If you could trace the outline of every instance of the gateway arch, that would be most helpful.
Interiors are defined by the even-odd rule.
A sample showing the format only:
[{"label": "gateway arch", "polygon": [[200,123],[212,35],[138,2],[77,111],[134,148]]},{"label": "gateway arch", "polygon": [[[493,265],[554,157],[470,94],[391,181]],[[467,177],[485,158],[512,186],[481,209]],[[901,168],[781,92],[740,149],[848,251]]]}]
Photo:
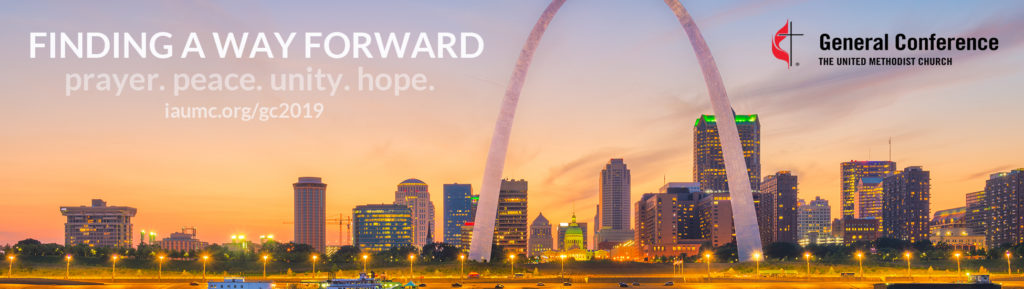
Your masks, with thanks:
[{"label": "gateway arch", "polygon": [[[557,12],[566,1],[562,0],[553,0],[544,11],[532,30],[521,51],[503,99],[492,137],[490,147],[486,161],[470,247],[469,259],[487,261],[490,257],[501,178],[506,157],[512,125],[519,97],[533,56],[546,29]],[[753,254],[762,248],[749,179],[737,128],[734,121],[717,121],[717,125],[722,149],[730,193],[739,259],[743,261],[753,260]],[[718,69],[709,49],[697,26],[690,15],[678,0],[665,0],[665,2],[679,20],[687,35],[700,64],[709,94],[714,114],[718,120],[734,120],[734,114]]]}]

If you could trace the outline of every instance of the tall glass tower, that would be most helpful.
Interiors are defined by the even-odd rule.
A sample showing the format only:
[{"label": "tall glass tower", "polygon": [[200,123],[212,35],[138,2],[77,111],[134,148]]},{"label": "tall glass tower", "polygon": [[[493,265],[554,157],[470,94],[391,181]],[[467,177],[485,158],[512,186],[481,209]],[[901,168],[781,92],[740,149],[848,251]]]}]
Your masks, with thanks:
[{"label": "tall glass tower", "polygon": [[461,184],[456,183],[452,184],[443,184],[444,209],[443,224],[443,239],[445,243],[455,245],[461,247],[461,233],[462,227],[467,222],[472,222],[473,212],[472,186],[469,184]]},{"label": "tall glass tower", "polygon": [[896,166],[895,162],[889,161],[857,161],[852,161],[841,163],[841,179],[842,217],[846,217],[857,218],[857,203],[858,199],[856,195],[858,185],[863,178],[875,178],[882,179],[895,173]]},{"label": "tall glass tower", "polygon": [[599,210],[596,220],[597,224],[595,236],[595,244],[598,249],[609,249],[615,244],[627,241],[633,240],[634,234],[630,228],[631,210],[631,178],[630,171],[622,159],[611,159],[600,173],[599,200]]},{"label": "tall glass tower", "polygon": [[[694,129],[693,146],[693,179],[699,183],[702,191],[706,193],[723,193],[729,191],[721,143],[715,116],[711,115],[701,115],[696,121]],[[758,192],[761,175],[760,158],[760,126],[758,114],[752,115],[735,115],[735,121],[739,134],[744,157],[750,180],[751,188],[754,192]]]}]

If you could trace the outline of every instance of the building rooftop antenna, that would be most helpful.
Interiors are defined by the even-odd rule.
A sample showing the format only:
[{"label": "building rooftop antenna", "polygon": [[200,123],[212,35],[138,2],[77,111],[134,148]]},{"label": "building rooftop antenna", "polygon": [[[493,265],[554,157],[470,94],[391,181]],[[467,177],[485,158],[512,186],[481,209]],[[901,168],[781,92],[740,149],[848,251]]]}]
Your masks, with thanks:
[{"label": "building rooftop antenna", "polygon": [[892,138],[890,135],[888,143],[889,146],[888,151],[888,161],[892,162]]}]

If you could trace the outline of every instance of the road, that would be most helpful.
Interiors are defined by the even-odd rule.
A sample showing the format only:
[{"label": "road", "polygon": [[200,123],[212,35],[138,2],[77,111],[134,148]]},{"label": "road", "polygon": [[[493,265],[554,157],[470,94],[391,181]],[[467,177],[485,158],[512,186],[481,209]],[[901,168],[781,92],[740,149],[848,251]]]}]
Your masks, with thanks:
[{"label": "road", "polygon": [[[781,289],[786,288],[809,289],[849,289],[872,288],[872,282],[815,282],[811,283],[803,282],[743,282],[741,283],[697,283],[677,284],[673,286],[663,286],[663,284],[641,284],[641,286],[630,286],[630,288],[645,289],[665,289],[669,288],[702,289]],[[99,285],[63,285],[59,286],[47,285],[0,284],[0,289],[43,289],[47,288],[72,289],[185,289],[206,288],[204,283],[197,286],[191,286],[186,283],[123,283],[119,284]],[[557,284],[549,284],[545,286],[538,286],[533,283],[503,283],[506,289],[581,289],[618,288],[617,284],[607,283],[574,284],[568,287]],[[480,289],[494,288],[495,283],[469,283],[461,288],[469,289],[473,288]],[[1024,282],[1003,282],[1004,288],[1024,289]],[[427,283],[427,288],[453,288],[447,283]],[[289,288],[293,287],[282,284],[276,288]]]}]

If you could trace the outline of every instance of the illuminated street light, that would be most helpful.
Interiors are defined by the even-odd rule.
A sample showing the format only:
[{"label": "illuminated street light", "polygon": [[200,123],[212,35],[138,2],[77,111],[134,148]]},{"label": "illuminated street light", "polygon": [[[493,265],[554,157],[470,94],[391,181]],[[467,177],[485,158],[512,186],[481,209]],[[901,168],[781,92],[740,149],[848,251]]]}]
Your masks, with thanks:
[{"label": "illuminated street light", "polygon": [[14,255],[9,255],[7,259],[8,259],[9,263],[9,268],[8,277],[9,279],[13,277],[12,276],[13,265],[16,259]]},{"label": "illuminated street light", "polygon": [[509,257],[510,262],[511,270],[510,270],[512,278],[515,278],[514,267],[515,254],[510,254]]},{"label": "illuminated street light", "polygon": [[204,255],[202,256],[203,264],[203,280],[205,283],[207,279],[206,276],[206,265],[209,258],[209,256],[208,255]]},{"label": "illuminated street light", "polygon": [[560,278],[564,278],[564,263],[567,257],[567,255],[563,254],[559,256],[561,260]]},{"label": "illuminated street light", "polygon": [[908,277],[911,277],[912,279],[911,268],[911,263],[910,265],[911,256],[910,252],[905,252],[904,256],[907,262],[907,271]]},{"label": "illuminated street light", "polygon": [[956,260],[957,264],[957,268],[958,268],[957,272],[957,276],[959,276],[961,273],[961,268],[960,261],[961,253],[958,252],[953,254]]},{"label": "illuminated street light", "polygon": [[680,258],[680,266],[679,273],[683,283],[686,283],[685,268],[685,258]]},{"label": "illuminated street light", "polygon": [[1007,258],[1007,264],[1008,276],[1012,275],[1011,258],[1012,256],[1010,252],[1008,250],[1005,254]]},{"label": "illuminated street light", "polygon": [[864,277],[863,268],[863,257],[864,257],[863,253],[862,253],[858,251],[856,254],[856,256],[858,260],[860,277],[862,278]]},{"label": "illuminated street light", "polygon": [[464,275],[464,267],[465,257],[467,257],[463,254],[461,254],[459,255],[460,263],[460,280]]},{"label": "illuminated street light", "polygon": [[367,269],[367,265],[368,257],[370,257],[366,254],[364,254],[362,255],[363,265],[363,271],[364,273],[368,272]]},{"label": "illuminated street light", "polygon": [[116,263],[119,258],[117,255],[113,255],[112,258],[112,282],[114,282],[116,275]]},{"label": "illuminated street light", "polygon": [[72,259],[72,256],[70,255],[66,255],[65,260],[66,258],[66,272],[64,280],[65,279],[69,279],[70,271],[70,263]]},{"label": "illuminated street light", "polygon": [[318,256],[317,254],[313,254],[312,256],[313,266],[313,278],[315,279],[317,278],[316,263],[317,265]]},{"label": "illuminated street light", "polygon": [[269,257],[270,256],[265,254],[262,256],[263,262],[263,279],[266,279],[267,277],[266,273],[266,269]]},{"label": "illuminated street light", "polygon": [[707,276],[710,282],[711,276],[710,271],[710,267],[711,259],[712,255],[709,253],[705,253],[705,257],[707,265]]},{"label": "illuminated street light", "polygon": [[761,256],[760,252],[756,252],[753,254],[754,260],[755,258],[756,269],[755,274],[755,278],[759,278],[759,265],[761,257]]},{"label": "illuminated street light", "polygon": [[804,256],[806,263],[806,272],[805,277],[808,278],[809,278],[810,270],[809,261],[811,257],[811,255],[808,251],[808,253],[805,253]]},{"label": "illuminated street light", "polygon": [[164,255],[160,255],[159,257],[158,255],[158,280],[161,279],[162,279],[162,264],[165,258],[165,256]]}]

